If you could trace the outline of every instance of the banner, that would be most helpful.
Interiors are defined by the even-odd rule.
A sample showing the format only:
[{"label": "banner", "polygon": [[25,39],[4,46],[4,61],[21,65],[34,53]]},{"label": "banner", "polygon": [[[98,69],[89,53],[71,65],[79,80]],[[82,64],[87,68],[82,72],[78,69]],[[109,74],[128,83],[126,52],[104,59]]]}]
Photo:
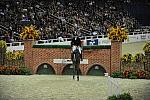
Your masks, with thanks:
[{"label": "banner", "polygon": [[98,39],[90,39],[92,40],[87,40],[87,45],[98,45]]}]

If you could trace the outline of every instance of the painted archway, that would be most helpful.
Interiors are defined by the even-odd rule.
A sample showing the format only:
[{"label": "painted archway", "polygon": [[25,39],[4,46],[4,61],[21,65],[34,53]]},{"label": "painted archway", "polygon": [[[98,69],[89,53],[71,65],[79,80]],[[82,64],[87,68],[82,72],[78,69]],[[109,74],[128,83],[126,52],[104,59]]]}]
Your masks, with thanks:
[{"label": "painted archway", "polygon": [[87,74],[87,75],[100,76],[104,76],[104,73],[106,73],[106,70],[100,65],[96,64],[92,66],[91,66],[88,71]]},{"label": "painted archway", "polygon": [[[65,66],[62,72],[62,75],[73,75],[73,68],[72,64],[69,64]],[[79,74],[81,75],[81,70],[79,70]]]},{"label": "painted archway", "polygon": [[37,69],[36,74],[55,74],[55,72],[53,68],[50,64],[44,63],[40,65],[39,65]]}]

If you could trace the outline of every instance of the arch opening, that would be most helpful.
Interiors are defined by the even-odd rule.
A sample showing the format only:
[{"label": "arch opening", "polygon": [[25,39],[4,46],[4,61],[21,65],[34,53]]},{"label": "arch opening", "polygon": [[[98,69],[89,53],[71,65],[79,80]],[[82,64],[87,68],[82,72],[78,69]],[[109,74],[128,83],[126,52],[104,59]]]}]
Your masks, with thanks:
[{"label": "arch opening", "polygon": [[39,65],[37,69],[36,74],[42,75],[40,74],[48,75],[52,74],[50,75],[55,74],[55,71],[51,65],[46,63],[42,63],[44,64]]},{"label": "arch opening", "polygon": [[[62,75],[73,75],[73,68],[72,64],[69,64],[65,66],[62,72]],[[81,75],[81,70],[79,68],[79,75]]]},{"label": "arch opening", "polygon": [[88,70],[87,75],[98,76],[104,76],[104,73],[106,73],[106,71],[102,66],[95,64],[97,65],[90,66],[92,67]]}]

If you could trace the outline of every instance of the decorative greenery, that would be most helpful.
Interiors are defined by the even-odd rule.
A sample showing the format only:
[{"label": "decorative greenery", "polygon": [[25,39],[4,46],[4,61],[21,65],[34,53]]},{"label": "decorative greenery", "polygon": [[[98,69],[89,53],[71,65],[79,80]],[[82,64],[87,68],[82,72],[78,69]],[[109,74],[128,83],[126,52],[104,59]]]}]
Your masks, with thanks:
[{"label": "decorative greenery", "polygon": [[127,53],[126,55],[125,53],[121,59],[122,65],[123,70],[127,68],[127,67],[131,67],[135,69],[143,69],[144,67],[145,57],[143,53],[138,53],[134,56],[132,56],[132,54]]},{"label": "decorative greenery", "polygon": [[146,43],[146,44],[143,49],[145,53],[146,52],[150,52],[150,42]]},{"label": "decorative greenery", "polygon": [[117,72],[113,72],[111,76],[114,78],[122,78],[123,77],[123,73],[119,71],[115,71]]},{"label": "decorative greenery", "polygon": [[0,48],[7,48],[6,42],[2,40],[0,40]]},{"label": "decorative greenery", "polygon": [[123,72],[123,76],[124,78],[137,79],[137,78],[140,79],[148,79],[149,77],[149,75],[150,73],[146,71],[142,70],[126,70]]},{"label": "decorative greenery", "polygon": [[12,66],[10,67],[0,66],[0,75],[18,75],[19,74],[19,70],[18,67]]},{"label": "decorative greenery", "polygon": [[144,58],[144,54],[142,53],[137,53],[134,57],[134,61],[137,62],[142,62],[143,63],[145,59]]},{"label": "decorative greenery", "polygon": [[130,70],[125,70],[123,73],[123,77],[128,78],[129,78],[130,74],[132,71]]},{"label": "decorative greenery", "polygon": [[30,69],[26,67],[20,67],[12,66],[8,67],[4,66],[0,66],[0,75],[31,75],[32,73]]},{"label": "decorative greenery", "polygon": [[39,39],[40,35],[40,31],[36,29],[36,26],[30,25],[32,26],[27,27],[29,26],[25,26],[22,31],[20,35],[20,38],[24,40],[31,39],[35,40],[33,39]]},{"label": "decorative greenery", "polygon": [[[33,48],[59,48],[70,49],[72,47],[69,45],[33,45]],[[90,49],[110,49],[112,47],[110,46],[83,46],[84,51],[85,50]]]},{"label": "decorative greenery", "polygon": [[135,71],[131,71],[129,74],[129,79],[137,79],[138,77],[136,72]]},{"label": "decorative greenery", "polygon": [[131,93],[124,93],[117,96],[115,95],[112,96],[109,96],[107,100],[133,100],[133,97],[129,94]]},{"label": "decorative greenery", "polygon": [[149,79],[150,77],[150,72],[142,70],[133,70],[129,69],[127,70],[126,70],[122,72],[117,72],[119,71],[114,72],[111,76],[114,78],[123,78],[136,79]]},{"label": "decorative greenery", "polygon": [[146,78],[149,79],[150,79],[150,72],[146,71]]},{"label": "decorative greenery", "polygon": [[22,75],[32,75],[32,72],[29,68],[25,67],[20,67],[19,70],[19,74]]},{"label": "decorative greenery", "polygon": [[122,58],[120,59],[124,62],[131,63],[133,61],[133,57],[132,54],[128,53],[129,54],[124,54]]},{"label": "decorative greenery", "polygon": [[8,51],[10,52],[6,52],[6,59],[9,60],[18,60],[23,59],[24,55],[23,51],[18,51],[12,52]]},{"label": "decorative greenery", "polygon": [[147,78],[146,74],[147,76],[147,72],[142,70],[138,70],[136,71],[137,77],[138,78],[143,79]]},{"label": "decorative greenery", "polygon": [[111,39],[113,41],[118,41],[122,42],[128,38],[128,33],[127,29],[123,28],[119,27],[121,26],[117,26],[115,27],[111,27],[108,32],[108,36],[110,40]]}]

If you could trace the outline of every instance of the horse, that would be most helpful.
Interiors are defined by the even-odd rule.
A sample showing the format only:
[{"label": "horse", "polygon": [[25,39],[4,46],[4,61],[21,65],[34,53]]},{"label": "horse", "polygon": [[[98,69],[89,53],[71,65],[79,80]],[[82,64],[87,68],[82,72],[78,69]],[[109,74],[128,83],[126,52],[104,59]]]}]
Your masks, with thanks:
[{"label": "horse", "polygon": [[80,63],[80,59],[81,59],[79,50],[76,48],[73,52],[71,58],[72,56],[71,60],[72,58],[73,66],[73,79],[75,79],[75,73],[77,76],[77,81],[79,81],[79,71],[80,71],[79,67]]}]

